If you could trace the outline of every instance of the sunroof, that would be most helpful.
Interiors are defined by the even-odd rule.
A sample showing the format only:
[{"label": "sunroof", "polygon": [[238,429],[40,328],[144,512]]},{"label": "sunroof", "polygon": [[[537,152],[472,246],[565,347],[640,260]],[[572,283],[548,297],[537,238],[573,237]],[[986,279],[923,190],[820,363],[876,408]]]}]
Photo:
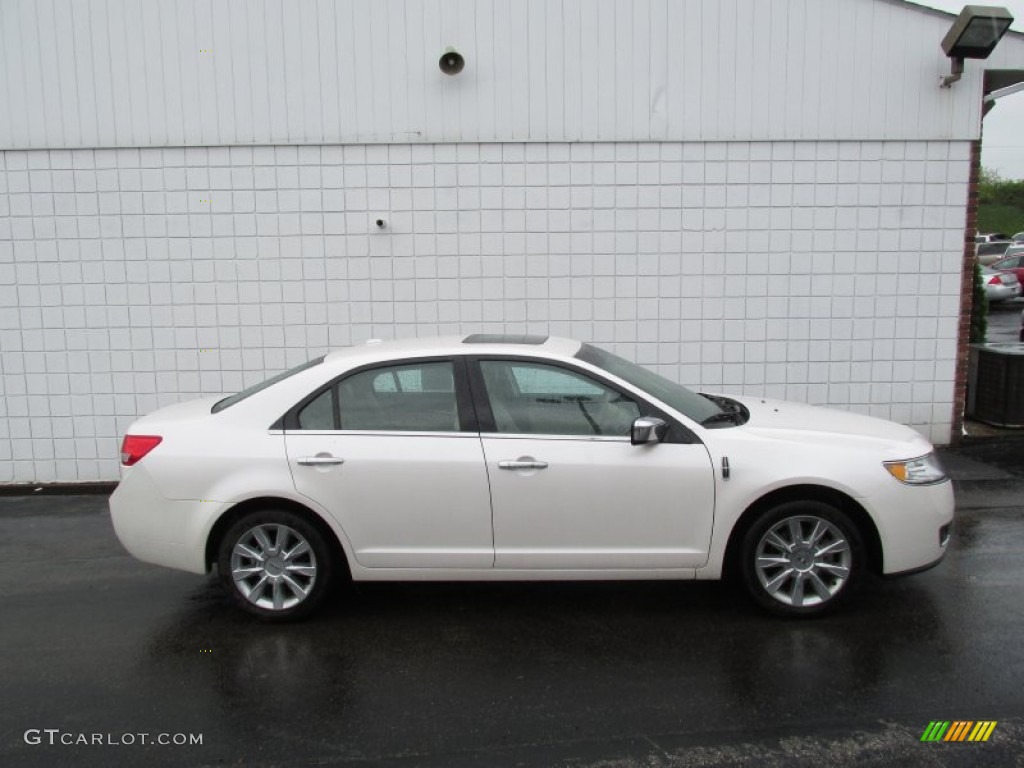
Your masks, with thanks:
[{"label": "sunroof", "polygon": [[474,334],[466,337],[462,342],[468,344],[505,344],[538,345],[542,344],[547,340],[548,336],[519,334]]}]

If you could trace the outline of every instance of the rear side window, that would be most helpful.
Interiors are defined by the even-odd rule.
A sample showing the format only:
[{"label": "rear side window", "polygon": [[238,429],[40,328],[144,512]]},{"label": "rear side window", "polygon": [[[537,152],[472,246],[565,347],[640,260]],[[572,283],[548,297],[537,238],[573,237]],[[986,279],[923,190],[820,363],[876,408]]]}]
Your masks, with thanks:
[{"label": "rear side window", "polygon": [[453,432],[460,429],[454,381],[453,364],[449,361],[414,363],[365,370],[343,379],[338,385],[338,400],[342,430]]},{"label": "rear side window", "polygon": [[257,384],[251,386],[233,395],[227,397],[214,404],[211,410],[212,413],[217,413],[247,398],[292,376],[324,362],[325,356],[321,356],[278,374]]},{"label": "rear side window", "polygon": [[391,393],[404,392],[408,393],[439,392],[454,392],[454,385],[449,365],[445,363],[409,368],[391,368],[375,374],[372,381],[373,391],[377,393]]}]

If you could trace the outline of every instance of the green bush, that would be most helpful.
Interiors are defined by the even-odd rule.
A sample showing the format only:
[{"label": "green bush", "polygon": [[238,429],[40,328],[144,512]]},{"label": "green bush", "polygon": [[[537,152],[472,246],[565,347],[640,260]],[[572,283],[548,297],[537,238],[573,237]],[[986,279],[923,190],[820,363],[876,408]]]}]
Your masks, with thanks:
[{"label": "green bush", "polygon": [[987,325],[988,303],[984,288],[980,264],[976,262],[974,266],[973,293],[973,300],[970,321],[969,343],[982,343],[986,342]]}]

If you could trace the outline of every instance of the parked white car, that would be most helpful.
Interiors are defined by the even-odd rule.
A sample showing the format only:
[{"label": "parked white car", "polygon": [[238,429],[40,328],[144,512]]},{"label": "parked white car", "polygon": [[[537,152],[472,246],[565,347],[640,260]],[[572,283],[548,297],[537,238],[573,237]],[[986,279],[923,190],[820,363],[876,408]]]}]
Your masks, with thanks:
[{"label": "parked white car", "polygon": [[1011,241],[1006,240],[1002,241],[994,241],[976,244],[976,258],[979,264],[985,266],[989,266],[1005,257],[1009,248],[1014,245]]},{"label": "parked white car", "polygon": [[594,346],[560,338],[476,335],[365,344],[325,355],[230,397],[212,397],[166,407],[133,423],[123,441],[121,482],[109,501],[114,527],[123,545],[138,559],[201,574],[214,567],[240,607],[267,619],[305,616],[322,601],[336,576],[362,581],[427,580],[708,579],[735,574],[758,604],[783,615],[814,615],[837,604],[869,572],[892,574],[921,570],[937,563],[947,550],[954,507],[952,486],[927,440],[908,427],[856,414],[761,398],[699,394]]},{"label": "parked white car", "polygon": [[1000,241],[1006,241],[1012,239],[1004,233],[977,233],[975,237],[975,243],[986,243]]}]

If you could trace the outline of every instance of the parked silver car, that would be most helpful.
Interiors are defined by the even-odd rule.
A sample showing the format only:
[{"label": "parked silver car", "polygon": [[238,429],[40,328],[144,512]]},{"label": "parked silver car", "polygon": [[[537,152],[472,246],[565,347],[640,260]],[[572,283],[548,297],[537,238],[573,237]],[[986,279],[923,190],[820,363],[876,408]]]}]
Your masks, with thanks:
[{"label": "parked silver car", "polygon": [[981,269],[986,297],[990,303],[999,302],[1019,297],[1021,293],[1021,285],[1015,273],[1008,271],[998,271],[986,266]]}]

